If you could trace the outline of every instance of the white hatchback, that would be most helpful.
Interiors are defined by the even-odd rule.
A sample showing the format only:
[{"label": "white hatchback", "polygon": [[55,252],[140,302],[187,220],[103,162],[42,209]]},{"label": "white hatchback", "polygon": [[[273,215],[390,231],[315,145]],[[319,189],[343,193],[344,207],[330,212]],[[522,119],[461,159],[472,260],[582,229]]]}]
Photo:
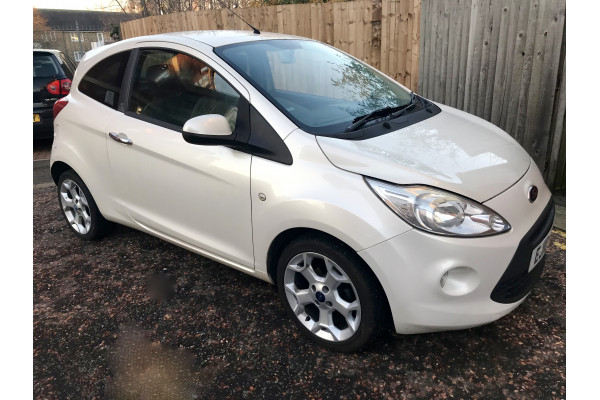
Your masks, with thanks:
[{"label": "white hatchback", "polygon": [[392,325],[397,333],[416,333],[472,327],[498,319],[520,305],[542,273],[547,238],[553,222],[553,201],[537,166],[517,142],[500,129],[476,117],[422,98],[359,60],[320,42],[279,34],[221,31],[217,32],[187,32],[134,38],[88,52],[77,68],[69,95],[56,103],[51,167],[62,211],[77,237],[90,240],[107,233],[113,222],[138,229],[276,285],[285,308],[300,330],[322,345],[342,352],[360,349]]}]

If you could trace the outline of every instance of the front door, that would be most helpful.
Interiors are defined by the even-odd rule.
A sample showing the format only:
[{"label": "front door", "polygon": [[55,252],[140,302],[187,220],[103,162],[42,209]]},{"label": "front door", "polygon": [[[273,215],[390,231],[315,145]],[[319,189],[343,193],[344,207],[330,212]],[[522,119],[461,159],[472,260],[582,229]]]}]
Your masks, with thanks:
[{"label": "front door", "polygon": [[241,95],[222,76],[202,61],[179,51],[163,49],[141,49],[133,73],[131,93],[126,112],[107,124],[107,147],[112,176],[131,218],[145,229],[170,237],[252,269],[254,263],[252,241],[250,193],[250,177],[251,155],[222,146],[206,146],[187,143],[182,137],[181,128],[187,120],[195,116],[207,114],[220,114],[225,116],[234,130],[236,125],[238,101]]}]

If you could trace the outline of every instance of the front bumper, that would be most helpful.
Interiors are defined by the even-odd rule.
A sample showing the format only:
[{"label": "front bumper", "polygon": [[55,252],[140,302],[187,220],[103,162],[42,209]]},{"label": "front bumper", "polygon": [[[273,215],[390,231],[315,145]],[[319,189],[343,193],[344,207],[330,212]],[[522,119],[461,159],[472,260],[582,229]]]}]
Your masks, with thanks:
[{"label": "front bumper", "polygon": [[[407,334],[468,328],[497,320],[517,307],[525,298],[541,274],[544,259],[531,272],[527,273],[532,251],[545,237],[551,228],[553,219],[551,194],[545,185],[537,167],[533,162],[529,170],[522,179],[506,191],[484,203],[505,218],[513,226],[510,231],[496,236],[477,238],[463,238],[434,235],[414,229],[358,253],[374,271],[386,292],[397,332]],[[539,187],[538,201],[529,204],[527,192],[532,183]]]}]

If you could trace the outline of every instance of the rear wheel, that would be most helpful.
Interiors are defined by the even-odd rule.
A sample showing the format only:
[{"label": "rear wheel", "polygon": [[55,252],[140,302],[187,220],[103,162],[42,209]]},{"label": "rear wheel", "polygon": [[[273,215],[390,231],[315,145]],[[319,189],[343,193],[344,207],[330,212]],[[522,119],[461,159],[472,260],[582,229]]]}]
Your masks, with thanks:
[{"label": "rear wheel", "polygon": [[290,316],[304,333],[313,340],[328,348],[338,351],[355,351],[371,343],[386,326],[386,307],[381,289],[371,272],[354,251],[329,238],[301,237],[290,243],[283,251],[278,264],[277,284],[280,297]]},{"label": "rear wheel", "polygon": [[67,170],[59,177],[58,184],[58,197],[60,206],[64,217],[74,233],[79,237],[85,240],[90,240],[102,237],[111,229],[113,224],[105,219],[101,214],[90,192],[79,176],[73,170]]}]

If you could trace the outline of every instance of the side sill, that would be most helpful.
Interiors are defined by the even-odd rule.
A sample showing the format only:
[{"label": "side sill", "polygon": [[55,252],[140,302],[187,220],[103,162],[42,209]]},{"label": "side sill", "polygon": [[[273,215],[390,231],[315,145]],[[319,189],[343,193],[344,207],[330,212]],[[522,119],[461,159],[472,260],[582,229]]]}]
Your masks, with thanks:
[{"label": "side sill", "polygon": [[227,259],[193,245],[186,242],[161,233],[133,219],[133,220],[138,226],[143,231],[180,247],[218,262],[232,268],[267,282],[273,283],[268,274],[262,271],[255,270],[254,268],[245,266]]}]

